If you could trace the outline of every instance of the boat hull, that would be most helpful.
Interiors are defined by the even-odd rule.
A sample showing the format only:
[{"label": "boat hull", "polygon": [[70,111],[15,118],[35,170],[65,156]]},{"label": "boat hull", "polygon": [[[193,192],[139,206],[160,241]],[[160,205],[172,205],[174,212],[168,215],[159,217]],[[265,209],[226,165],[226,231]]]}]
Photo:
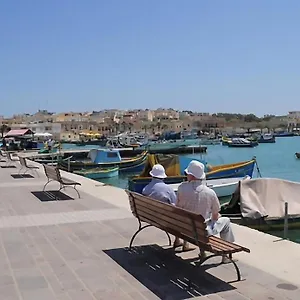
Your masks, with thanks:
[{"label": "boat hull", "polygon": [[242,144],[234,143],[230,143],[229,141],[228,146],[229,147],[244,148],[250,148],[254,147],[258,145],[258,142],[252,142],[243,144],[241,143]]},{"label": "boat hull", "polygon": [[[221,210],[222,216],[227,217],[232,221],[230,222],[240,225],[246,226],[251,228],[254,229],[267,232],[274,231],[283,231],[284,229],[284,218],[277,218],[271,219],[265,218],[255,219],[250,219],[244,218],[240,215],[228,214],[224,214]],[[298,216],[289,216],[288,221],[288,228],[291,229],[300,229],[300,215]]]},{"label": "boat hull", "polygon": [[[252,159],[252,160],[244,162],[239,163],[222,165],[210,167],[208,172],[206,174],[206,178],[207,180],[211,179],[230,178],[243,177],[247,176],[252,177],[253,175],[254,167],[256,163],[256,159]],[[128,189],[137,193],[141,193],[144,187],[151,181],[151,177],[134,177],[129,179],[128,184]],[[169,176],[164,180],[166,184],[171,184],[180,183],[186,180],[186,176]]]},{"label": "boat hull", "polygon": [[95,179],[110,178],[118,176],[119,172],[119,168],[117,166],[116,168],[104,169],[98,168],[89,170],[75,171],[76,174],[86,177],[86,178]]},{"label": "boat hull", "polygon": [[137,157],[130,159],[124,159],[120,162],[99,163],[85,162],[71,161],[69,165],[68,166],[68,162],[63,161],[59,161],[58,164],[59,168],[70,172],[77,171],[84,169],[102,168],[106,168],[119,167],[119,171],[122,172],[139,172],[143,170],[147,157],[148,153],[147,152],[143,152],[142,154],[137,156]]},{"label": "boat hull", "polygon": [[[239,181],[243,180],[246,178],[244,177],[240,177],[238,178],[232,178],[218,179],[206,180],[205,184],[212,189],[213,189],[219,198],[231,196],[235,191],[238,185]],[[176,193],[180,184],[181,183],[176,183],[178,184],[172,184],[170,185]]]}]

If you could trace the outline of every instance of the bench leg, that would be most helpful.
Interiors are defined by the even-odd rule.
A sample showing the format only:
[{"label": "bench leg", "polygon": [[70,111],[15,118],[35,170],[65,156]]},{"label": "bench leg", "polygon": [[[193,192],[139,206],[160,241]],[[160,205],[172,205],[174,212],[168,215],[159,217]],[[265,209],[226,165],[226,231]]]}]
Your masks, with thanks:
[{"label": "bench leg", "polygon": [[73,189],[74,187],[74,189],[77,193],[79,200],[81,198],[79,192],[76,187],[76,185],[74,185]]},{"label": "bench leg", "polygon": [[[230,254],[225,256],[231,261],[231,262],[234,266],[237,274],[237,281],[241,281],[241,276],[240,271],[236,263],[232,258],[232,255]],[[200,267],[204,262],[213,257],[223,257],[223,255],[221,254],[211,254],[213,255],[206,256],[206,257],[202,259],[200,257],[200,261],[195,263],[195,265]],[[190,288],[192,283],[191,280],[192,279],[189,279],[188,286]]]},{"label": "bench leg", "polygon": [[20,176],[21,171],[23,170],[23,166],[21,166],[21,168],[20,168],[18,173]]},{"label": "bench leg", "polygon": [[[142,225],[140,221],[139,219],[139,227],[137,231],[135,232],[130,241],[129,248],[130,251],[132,249],[132,245],[134,240],[138,234],[140,232],[144,229],[154,225],[152,225],[148,224],[143,226]],[[168,238],[169,246],[171,246],[172,242],[171,243],[171,238],[168,232],[164,231],[166,234]]]},{"label": "bench leg", "polygon": [[43,189],[44,192],[46,187],[52,180],[49,180],[49,177],[48,180],[44,186]]},{"label": "bench leg", "polygon": [[141,222],[139,222],[139,227],[137,231],[135,232],[130,241],[129,248],[130,251],[132,249],[132,245],[134,240],[139,232],[140,232],[144,229],[149,227],[153,225],[148,224],[144,226],[141,225]]}]

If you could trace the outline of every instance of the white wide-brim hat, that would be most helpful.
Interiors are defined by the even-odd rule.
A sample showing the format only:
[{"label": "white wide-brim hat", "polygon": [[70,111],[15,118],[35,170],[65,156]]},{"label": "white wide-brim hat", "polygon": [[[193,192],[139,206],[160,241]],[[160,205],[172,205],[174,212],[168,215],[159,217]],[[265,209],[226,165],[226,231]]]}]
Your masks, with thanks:
[{"label": "white wide-brim hat", "polygon": [[201,162],[194,160],[192,160],[189,164],[187,168],[185,169],[185,173],[193,176],[198,179],[202,180],[205,179],[206,175],[205,174],[205,167]]},{"label": "white wide-brim hat", "polygon": [[167,177],[166,173],[165,175],[165,170],[163,166],[159,164],[155,164],[157,165],[154,165],[152,169],[149,173],[152,177],[163,179]]}]

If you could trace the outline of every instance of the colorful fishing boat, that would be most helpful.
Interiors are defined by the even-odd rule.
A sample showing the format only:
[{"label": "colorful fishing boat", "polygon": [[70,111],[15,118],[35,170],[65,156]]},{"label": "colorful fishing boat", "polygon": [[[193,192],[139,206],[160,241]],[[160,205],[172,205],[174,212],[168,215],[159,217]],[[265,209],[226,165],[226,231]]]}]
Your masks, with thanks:
[{"label": "colorful fishing boat", "polygon": [[115,177],[119,175],[119,167],[117,166],[118,167],[106,168],[96,168],[88,169],[84,170],[74,171],[74,173],[91,179],[98,179]]},{"label": "colorful fishing boat", "polygon": [[223,136],[221,140],[223,146],[228,146],[229,141],[231,141],[231,139],[227,137],[225,137]]},{"label": "colorful fishing boat", "polygon": [[119,172],[141,172],[143,169],[147,158],[148,152],[146,151],[132,158],[127,158],[121,157],[119,150],[115,149],[91,149],[88,155],[89,160],[81,161],[59,161],[58,165],[61,169],[72,172],[75,171],[97,168],[104,168],[119,167]]},{"label": "colorful fishing boat", "polygon": [[[129,178],[128,183],[129,190],[141,193],[143,188],[148,184],[151,180],[149,173],[154,165],[158,163],[163,165],[168,176],[165,180],[166,184],[171,184],[180,183],[186,180],[186,176],[184,174],[184,170],[187,166],[191,160],[194,160],[194,158],[184,157],[180,157],[177,155],[149,155],[143,171],[140,175]],[[241,177],[248,176],[252,177],[256,163],[256,159],[254,157],[252,160],[237,163],[213,166],[209,165],[202,161],[205,165],[206,177],[208,179],[231,178]]]},{"label": "colorful fishing boat", "polygon": [[[244,177],[230,178],[210,179],[205,181],[206,186],[207,186],[214,190],[219,198],[232,196],[232,195],[238,187],[239,181],[244,180],[250,179],[249,175]],[[168,185],[171,186],[176,193],[178,189],[178,188],[181,183],[175,183],[177,184],[172,184]]]},{"label": "colorful fishing boat", "polygon": [[274,135],[272,134],[265,134],[261,135],[257,141],[259,142],[257,143],[275,143],[276,141],[276,139]]},{"label": "colorful fishing boat", "polygon": [[284,230],[285,206],[286,201],[288,204],[288,228],[299,229],[300,227],[300,203],[299,199],[300,187],[300,183],[274,178],[260,178],[258,179],[254,179],[242,181],[240,183],[230,202],[222,206],[221,211],[222,216],[226,216],[230,218],[232,222],[250,227],[256,229],[264,231],[280,230]]}]

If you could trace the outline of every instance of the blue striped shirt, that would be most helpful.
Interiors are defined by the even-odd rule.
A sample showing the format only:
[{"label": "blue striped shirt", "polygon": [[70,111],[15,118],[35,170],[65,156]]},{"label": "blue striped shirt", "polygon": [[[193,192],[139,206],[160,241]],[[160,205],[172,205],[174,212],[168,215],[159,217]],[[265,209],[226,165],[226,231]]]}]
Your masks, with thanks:
[{"label": "blue striped shirt", "polygon": [[161,179],[153,178],[151,182],[146,186],[144,188],[142,192],[143,195],[147,196],[156,200],[175,205],[177,201],[177,198],[175,193],[173,189],[169,186],[162,180]]}]

